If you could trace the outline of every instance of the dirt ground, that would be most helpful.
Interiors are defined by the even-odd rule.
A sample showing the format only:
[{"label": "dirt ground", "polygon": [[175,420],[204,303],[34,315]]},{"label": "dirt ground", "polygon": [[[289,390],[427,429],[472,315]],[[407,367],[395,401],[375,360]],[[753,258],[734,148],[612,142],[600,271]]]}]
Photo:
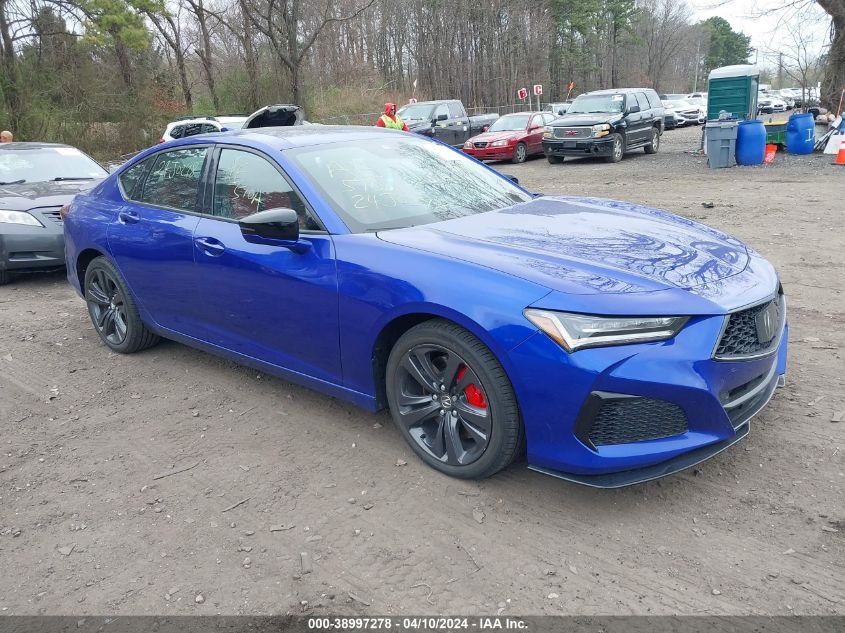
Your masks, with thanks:
[{"label": "dirt ground", "polygon": [[[588,159],[551,166],[543,158],[501,167],[533,191],[612,197],[662,207],[739,235],[778,266],[788,296],[791,332],[788,382],[753,424],[748,439],[695,469],[660,481],[614,491],[592,490],[530,472],[523,462],[484,482],[464,482],[442,476],[415,459],[385,413],[375,415],[169,341],[134,357],[112,354],[98,341],[83,304],[59,274],[31,277],[0,289],[0,516],[1,614],[262,614],[274,613],[652,614],[845,614],[845,397],[843,381],[845,342],[845,168],[832,167],[830,156],[779,156],[774,166],[712,170],[694,154],[699,130],[668,131],[656,157],[636,152],[615,166]],[[197,464],[189,470],[156,480],[155,475]]]}]

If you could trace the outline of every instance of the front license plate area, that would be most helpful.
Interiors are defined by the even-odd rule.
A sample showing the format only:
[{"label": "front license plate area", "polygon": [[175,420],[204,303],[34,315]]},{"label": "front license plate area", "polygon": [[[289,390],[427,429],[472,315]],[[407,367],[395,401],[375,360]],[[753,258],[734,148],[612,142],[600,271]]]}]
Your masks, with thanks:
[{"label": "front license plate area", "polygon": [[575,141],[565,141],[563,145],[565,149],[572,149],[576,148],[577,145]]}]

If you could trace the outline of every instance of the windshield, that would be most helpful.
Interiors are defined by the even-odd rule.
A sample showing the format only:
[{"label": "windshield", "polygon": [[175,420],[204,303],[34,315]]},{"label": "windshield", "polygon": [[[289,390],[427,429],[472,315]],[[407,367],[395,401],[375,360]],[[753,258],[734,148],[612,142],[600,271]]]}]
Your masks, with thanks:
[{"label": "windshield", "polygon": [[395,137],[331,144],[293,149],[286,152],[349,228],[354,233],[428,224],[503,208],[531,200],[532,196],[505,178],[449,147],[406,134]]},{"label": "windshield", "polygon": [[695,105],[701,106],[702,105],[707,105],[707,101],[705,98],[701,97],[693,97],[687,99],[688,103]]},{"label": "windshield", "polygon": [[489,127],[488,131],[493,132],[525,130],[527,126],[530,115],[507,115],[499,118]]},{"label": "windshield", "polygon": [[431,119],[434,106],[430,104],[412,104],[401,107],[397,112],[397,114],[400,118],[407,119],[414,119],[418,120]]},{"label": "windshield", "polygon": [[567,111],[568,114],[579,113],[621,113],[624,108],[624,95],[620,94],[604,94],[600,95],[583,95],[576,98]]},{"label": "windshield", "polygon": [[690,106],[689,102],[683,101],[678,100],[676,101],[663,101],[663,105],[668,108],[680,109],[685,108],[689,108]]},{"label": "windshield", "polygon": [[25,183],[59,180],[83,180],[104,178],[108,173],[90,158],[74,147],[15,147],[17,148],[0,150],[0,184]]}]

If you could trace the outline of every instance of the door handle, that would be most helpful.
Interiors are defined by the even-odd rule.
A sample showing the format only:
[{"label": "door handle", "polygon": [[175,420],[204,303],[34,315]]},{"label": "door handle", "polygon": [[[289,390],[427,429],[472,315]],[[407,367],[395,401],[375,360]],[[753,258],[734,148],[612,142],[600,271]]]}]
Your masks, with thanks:
[{"label": "door handle", "polygon": [[118,217],[119,222],[126,224],[133,224],[139,222],[140,216],[136,212],[132,211],[128,211],[124,210],[119,212]]},{"label": "door handle", "polygon": [[198,248],[208,255],[216,257],[222,255],[225,250],[225,246],[216,239],[207,237],[195,238],[195,243],[197,244]]}]

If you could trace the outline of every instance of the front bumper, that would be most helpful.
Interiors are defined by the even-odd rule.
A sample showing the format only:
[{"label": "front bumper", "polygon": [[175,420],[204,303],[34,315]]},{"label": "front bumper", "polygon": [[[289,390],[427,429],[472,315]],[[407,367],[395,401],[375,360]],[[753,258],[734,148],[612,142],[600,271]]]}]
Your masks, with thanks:
[{"label": "front bumper", "polygon": [[553,139],[544,139],[542,143],[544,152],[546,156],[608,156],[613,154],[613,138],[609,136],[598,139],[563,140]]},{"label": "front bumper", "polygon": [[512,160],[514,153],[514,146],[504,146],[492,148],[488,146],[485,148],[462,148],[463,152],[479,160]]},{"label": "front bumper", "polygon": [[[730,447],[748,433],[750,419],[766,406],[779,384],[783,384],[786,367],[788,325],[775,352],[763,358],[740,361],[720,361],[712,358],[713,347],[721,332],[724,316],[694,317],[675,338],[667,342],[588,349],[569,354],[542,333],[537,333],[511,351],[510,360],[518,367],[514,381],[525,423],[530,468],[575,482],[598,487],[618,487],[642,482],[686,469]],[[598,393],[652,402],[659,402],[682,412],[685,424],[681,432],[646,440],[593,445],[584,431],[584,412]]]},{"label": "front bumper", "polygon": [[50,215],[34,210],[30,212],[45,226],[34,226],[0,223],[0,270],[25,272],[61,269],[65,265],[64,254],[64,237],[62,224]]}]

